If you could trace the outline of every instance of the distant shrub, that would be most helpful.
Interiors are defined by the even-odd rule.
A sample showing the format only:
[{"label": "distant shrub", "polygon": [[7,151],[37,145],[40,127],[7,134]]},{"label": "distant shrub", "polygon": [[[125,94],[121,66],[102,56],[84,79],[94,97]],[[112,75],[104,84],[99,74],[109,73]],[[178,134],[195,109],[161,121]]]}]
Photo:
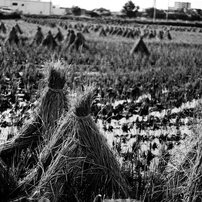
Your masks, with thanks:
[{"label": "distant shrub", "polygon": [[21,18],[21,14],[17,12],[12,12],[14,13],[0,13],[0,19],[20,19]]},{"label": "distant shrub", "polygon": [[71,12],[75,15],[81,15],[81,8],[77,7],[79,6],[74,6],[71,8]]}]

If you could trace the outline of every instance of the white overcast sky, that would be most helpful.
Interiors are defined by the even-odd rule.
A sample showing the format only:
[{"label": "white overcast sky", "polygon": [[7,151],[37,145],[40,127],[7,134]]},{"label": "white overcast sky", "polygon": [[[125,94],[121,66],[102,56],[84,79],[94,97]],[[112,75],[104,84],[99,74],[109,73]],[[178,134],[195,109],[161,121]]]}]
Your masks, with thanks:
[{"label": "white overcast sky", "polygon": [[[121,10],[123,6],[128,0],[46,0],[49,1],[53,1],[51,2],[55,5],[58,5],[62,7],[67,7],[78,6],[82,8],[91,10],[95,8],[99,8],[102,7],[108,9],[109,9],[112,11],[119,11]],[[168,3],[170,7],[174,6],[174,3],[175,1],[180,2],[190,2],[191,4],[191,8],[198,8],[202,9],[202,0],[156,0],[156,4],[157,8],[162,9],[164,9],[168,8]],[[135,4],[140,6],[140,8],[144,8],[153,7],[153,4],[154,0],[133,0],[133,1]]]}]

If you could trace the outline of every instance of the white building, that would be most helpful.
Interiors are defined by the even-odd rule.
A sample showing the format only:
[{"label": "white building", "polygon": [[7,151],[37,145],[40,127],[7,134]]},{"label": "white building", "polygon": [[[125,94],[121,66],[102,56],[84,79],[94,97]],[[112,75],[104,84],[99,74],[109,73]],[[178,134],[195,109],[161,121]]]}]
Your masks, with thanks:
[{"label": "white building", "polygon": [[176,10],[187,9],[191,9],[191,3],[189,2],[175,2],[175,8]]},{"label": "white building", "polygon": [[66,8],[53,5],[52,7],[51,14],[56,15],[64,15],[66,12]]},{"label": "white building", "polygon": [[25,14],[36,14],[49,15],[53,14],[57,15],[61,15],[65,14],[65,8],[62,8],[55,6],[52,5],[52,2],[43,1],[37,0],[0,0],[0,7],[7,7],[13,10],[17,10],[20,11]]}]

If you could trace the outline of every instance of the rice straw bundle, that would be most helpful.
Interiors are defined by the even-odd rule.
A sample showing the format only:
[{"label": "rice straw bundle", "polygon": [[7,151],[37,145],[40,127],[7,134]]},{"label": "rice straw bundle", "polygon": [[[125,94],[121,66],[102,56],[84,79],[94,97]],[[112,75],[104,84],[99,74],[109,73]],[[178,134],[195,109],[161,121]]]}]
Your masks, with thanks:
[{"label": "rice straw bundle", "polygon": [[57,33],[54,37],[54,39],[58,41],[58,42],[62,42],[64,39],[64,37],[62,33],[61,32],[60,28],[58,28],[58,32]]},{"label": "rice straw bundle", "polygon": [[128,187],[125,180],[122,175],[119,165],[112,152],[109,148],[103,135],[99,131],[95,123],[90,115],[91,104],[93,99],[93,92],[88,92],[80,97],[80,95],[74,106],[62,122],[60,126],[51,139],[49,148],[49,152],[53,158],[47,170],[43,175],[38,185],[34,191],[31,198],[37,198],[42,196],[40,190],[45,190],[44,196],[53,202],[58,201],[62,198],[67,200],[72,201],[72,197],[75,196],[80,201],[87,201],[92,200],[95,195],[99,192],[111,196],[113,192],[118,193],[123,193],[127,196]]},{"label": "rice straw bundle", "polygon": [[160,30],[158,33],[157,37],[159,38],[157,39],[163,40],[164,36],[164,32]]},{"label": "rice straw bundle", "polygon": [[109,34],[112,34],[114,30],[114,27],[111,27],[109,31]]},{"label": "rice straw bundle", "polygon": [[120,36],[123,34],[123,30],[120,28],[117,33],[117,34],[115,35]]},{"label": "rice straw bundle", "polygon": [[86,33],[86,34],[90,33],[87,27],[88,26],[85,26],[82,31],[82,33]]},{"label": "rice straw bundle", "polygon": [[172,40],[172,37],[168,29],[167,34],[167,36],[168,40]]},{"label": "rice straw bundle", "polygon": [[49,76],[48,81],[48,86],[42,94],[38,109],[36,111],[35,115],[33,119],[29,124],[25,125],[20,133],[13,138],[9,143],[3,144],[0,148],[0,156],[6,161],[7,158],[11,159],[17,151],[17,156],[19,156],[22,150],[29,148],[30,147],[32,151],[40,145],[41,145],[41,141],[46,142],[51,138],[52,131],[56,128],[57,122],[63,114],[64,112],[68,110],[68,104],[66,96],[63,90],[65,83],[65,78],[64,69],[60,68],[61,64],[57,63],[53,65],[55,66],[50,68]]},{"label": "rice straw bundle", "polygon": [[99,26],[95,26],[94,30],[92,31],[97,32],[99,31]]},{"label": "rice straw bundle", "polygon": [[126,38],[133,38],[133,35],[132,30],[129,30],[126,36]]},{"label": "rice straw bundle", "polygon": [[150,55],[150,53],[147,47],[144,42],[142,37],[140,37],[140,38],[133,47],[131,51],[130,52],[131,55],[135,53],[139,52],[148,56]]},{"label": "rice straw bundle", "polygon": [[18,45],[20,41],[18,35],[17,35],[15,27],[13,27],[9,34],[8,38],[6,39],[5,44],[9,43],[10,44],[17,44]]},{"label": "rice straw bundle", "polygon": [[105,32],[108,33],[109,32],[109,28],[108,25],[105,29]]},{"label": "rice straw bundle", "polygon": [[23,33],[18,23],[17,22],[15,26],[16,32],[18,32],[19,34],[23,34]]},{"label": "rice straw bundle", "polygon": [[150,30],[149,34],[148,35],[149,40],[150,39],[155,38],[155,36],[153,32],[153,30]]},{"label": "rice straw bundle", "polygon": [[51,31],[49,31],[48,34],[42,42],[42,45],[46,47],[50,50],[55,50],[55,49],[58,45],[53,36],[52,35]]},{"label": "rice straw bundle", "polygon": [[31,44],[30,45],[36,44],[38,46],[41,44],[44,38],[44,36],[41,30],[41,27],[38,26],[37,31]]},{"label": "rice straw bundle", "polygon": [[64,45],[63,49],[64,51],[68,49],[74,42],[76,37],[74,30],[68,30],[67,36],[66,37],[64,41]]},{"label": "rice straw bundle", "polygon": [[74,48],[77,50],[79,50],[79,48],[83,48],[83,47],[88,50],[89,48],[85,42],[86,42],[86,41],[82,33],[78,32],[75,39],[74,43],[70,46],[70,50],[72,50]]},{"label": "rice straw bundle", "polygon": [[106,36],[106,33],[103,27],[102,27],[100,31],[99,36]]},{"label": "rice straw bundle", "polygon": [[122,37],[125,37],[127,35],[129,30],[127,29],[123,32]]},{"label": "rice straw bundle", "polygon": [[[21,182],[22,189],[30,189],[36,185],[40,179],[43,171],[44,173],[48,168],[52,161],[54,161],[55,157],[59,151],[60,151],[63,146],[64,141],[68,138],[68,135],[72,133],[72,131],[73,123],[70,121],[64,122],[63,120],[63,124],[58,123],[58,127],[53,135],[53,136],[49,143],[44,148],[40,154],[39,159],[39,166],[32,170],[30,174]],[[61,132],[56,132],[59,131]]]},{"label": "rice straw bundle", "polygon": [[118,29],[116,27],[111,34],[114,35],[116,35],[118,33]]},{"label": "rice straw bundle", "polygon": [[4,33],[5,34],[7,30],[6,29],[5,25],[2,21],[0,27],[0,31]]}]

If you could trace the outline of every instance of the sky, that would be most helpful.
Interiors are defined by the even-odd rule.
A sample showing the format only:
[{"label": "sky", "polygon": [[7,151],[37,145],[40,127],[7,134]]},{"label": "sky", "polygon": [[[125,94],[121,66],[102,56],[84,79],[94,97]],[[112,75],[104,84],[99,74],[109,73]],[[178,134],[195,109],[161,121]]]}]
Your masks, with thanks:
[{"label": "sky", "polygon": [[[121,10],[123,6],[128,0],[48,0],[51,1],[54,5],[58,5],[61,7],[67,7],[78,6],[85,9],[91,10],[93,9],[102,7],[108,9],[112,11],[119,11]],[[191,8],[197,8],[202,9],[202,0],[156,0],[156,7],[159,9],[167,9],[169,4],[170,7],[173,7],[175,1],[180,2],[190,2],[191,4]],[[154,0],[131,0],[135,3],[133,4],[140,6],[141,9],[151,7],[153,7],[154,3],[153,5]]]}]

